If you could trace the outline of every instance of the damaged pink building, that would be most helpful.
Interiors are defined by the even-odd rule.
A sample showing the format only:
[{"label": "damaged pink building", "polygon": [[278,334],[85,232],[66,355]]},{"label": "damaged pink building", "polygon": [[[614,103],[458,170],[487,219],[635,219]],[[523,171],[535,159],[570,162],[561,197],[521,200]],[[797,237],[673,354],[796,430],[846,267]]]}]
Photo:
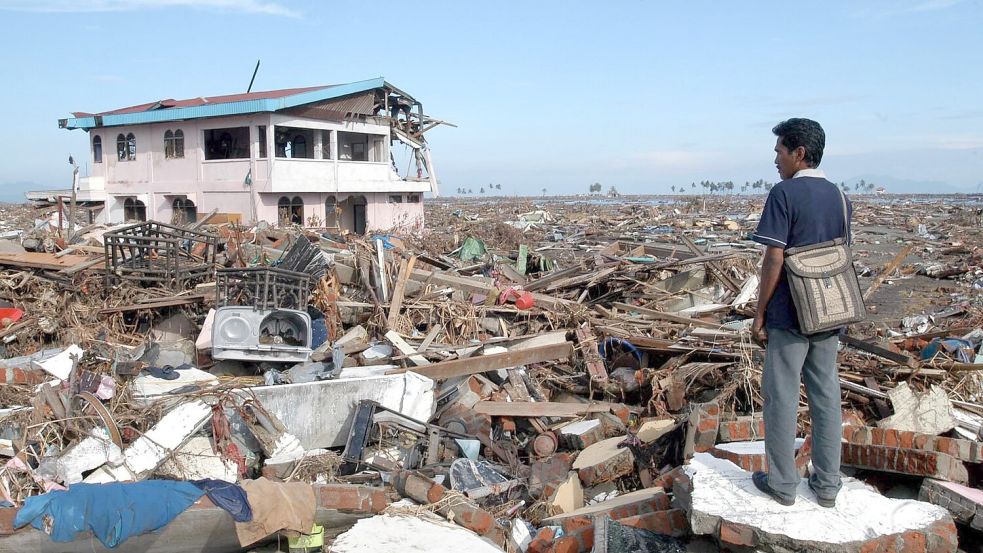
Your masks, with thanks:
[{"label": "damaged pink building", "polygon": [[81,205],[90,210],[92,222],[114,223],[151,220],[184,224],[213,211],[240,217],[243,222],[267,221],[273,224],[331,228],[363,234],[367,231],[422,226],[424,220],[423,193],[438,194],[438,183],[424,133],[444,122],[424,115],[422,103],[380,78],[352,83],[178,100],[167,99],[100,113],[74,113],[72,118],[59,120],[59,128],[85,130],[89,136],[88,174],[79,179],[77,198]]}]

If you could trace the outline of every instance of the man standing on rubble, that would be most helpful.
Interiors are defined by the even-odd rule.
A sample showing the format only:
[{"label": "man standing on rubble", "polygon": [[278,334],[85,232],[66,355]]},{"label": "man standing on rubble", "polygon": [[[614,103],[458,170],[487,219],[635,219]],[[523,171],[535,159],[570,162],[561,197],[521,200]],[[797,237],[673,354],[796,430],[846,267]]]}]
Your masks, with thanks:
[{"label": "man standing on rubble", "polygon": [[812,426],[812,456],[813,470],[808,483],[823,507],[833,507],[840,487],[841,422],[840,391],[836,361],[839,332],[833,331],[810,335],[802,335],[784,269],[784,249],[840,239],[845,224],[840,192],[818,167],[822,158],[825,142],[825,133],[818,123],[809,119],[793,118],[780,123],[771,130],[777,136],[775,163],[782,179],[769,193],[758,227],[752,239],[766,246],[761,269],[757,310],[751,330],[753,340],[767,347],[762,383],[764,402],[765,437],[768,472],[756,472],[753,476],[754,485],[782,505],[793,505],[801,478],[794,462],[794,446],[801,381],[804,377]]}]

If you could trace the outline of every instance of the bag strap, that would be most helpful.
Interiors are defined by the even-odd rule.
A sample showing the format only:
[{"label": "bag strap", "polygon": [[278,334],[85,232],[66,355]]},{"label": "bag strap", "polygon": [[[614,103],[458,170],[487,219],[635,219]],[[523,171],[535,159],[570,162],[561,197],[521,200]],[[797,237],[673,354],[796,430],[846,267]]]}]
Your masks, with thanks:
[{"label": "bag strap", "polygon": [[839,187],[836,187],[840,195],[842,204],[844,221],[843,228],[843,236],[845,241],[848,246],[852,242],[849,230],[849,214],[845,194]]}]

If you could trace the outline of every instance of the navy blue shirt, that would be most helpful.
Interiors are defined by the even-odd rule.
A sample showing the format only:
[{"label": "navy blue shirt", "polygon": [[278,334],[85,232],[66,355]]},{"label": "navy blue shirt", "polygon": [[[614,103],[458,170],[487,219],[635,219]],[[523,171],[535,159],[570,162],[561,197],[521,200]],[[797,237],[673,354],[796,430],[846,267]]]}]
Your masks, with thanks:
[{"label": "navy blue shirt", "polygon": [[[838,187],[824,178],[804,176],[782,181],[773,187],[768,196],[756,231],[752,236],[753,240],[764,245],[778,247],[783,249],[811,245],[844,237],[844,219],[842,201]],[[784,269],[775,291],[767,307],[765,326],[786,330],[800,331],[796,310],[791,295]],[[848,217],[852,215],[852,206],[847,199]]]}]

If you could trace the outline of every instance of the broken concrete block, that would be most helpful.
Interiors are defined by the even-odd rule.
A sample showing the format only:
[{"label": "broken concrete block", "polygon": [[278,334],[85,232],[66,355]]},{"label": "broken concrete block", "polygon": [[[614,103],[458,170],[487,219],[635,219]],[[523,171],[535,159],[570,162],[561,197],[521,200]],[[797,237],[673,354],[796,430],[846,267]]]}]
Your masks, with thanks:
[{"label": "broken concrete block", "polygon": [[235,483],[238,478],[238,465],[234,462],[223,458],[215,452],[210,437],[200,436],[191,439],[175,451],[173,456],[165,460],[156,471],[157,476],[178,480],[189,480],[212,479]]},{"label": "broken concrete block", "polygon": [[[750,472],[759,471],[767,471],[767,459],[764,441],[743,441],[717,444],[708,452],[715,457],[728,460],[745,470]],[[796,452],[800,449],[805,440],[797,437],[795,444]]]},{"label": "broken concrete block", "polygon": [[211,416],[211,407],[202,401],[196,400],[179,405],[172,409],[162,417],[160,421],[123,451],[123,462],[118,464],[107,464],[94,471],[84,479],[84,483],[103,483],[117,481],[130,481],[141,480],[149,475],[168,457],[204,426]]},{"label": "broken concrete block", "polygon": [[473,553],[502,553],[500,549],[471,532],[456,525],[430,518],[425,519],[414,516],[380,515],[373,517],[359,520],[351,529],[338,536],[331,545],[331,551],[338,553],[362,553],[368,551],[375,553],[404,553],[408,551],[455,551]]},{"label": "broken concrete block", "polygon": [[299,439],[304,449],[327,448],[345,446],[349,434],[354,406],[363,400],[373,400],[408,417],[423,421],[431,420],[435,403],[433,380],[412,372],[402,374],[320,381],[296,384],[254,387],[243,393],[255,396],[267,411],[281,420],[286,428]]},{"label": "broken concrete block", "polygon": [[568,473],[568,477],[556,490],[550,499],[550,507],[551,512],[559,514],[572,512],[584,507],[584,491],[576,471],[572,471]]},{"label": "broken concrete block", "polygon": [[969,526],[977,530],[983,530],[983,491],[955,483],[926,478],[923,482],[919,492],[919,500],[932,503],[948,510],[955,521]]},{"label": "broken concrete block", "polygon": [[73,357],[80,360],[84,354],[84,350],[79,346],[72,344],[56,355],[40,361],[32,361],[33,368],[42,370],[55,377],[61,380],[67,380],[74,365]]},{"label": "broken concrete block", "polygon": [[720,408],[715,402],[701,404],[695,403],[691,404],[691,410],[689,418],[689,425],[685,443],[684,456],[688,458],[696,453],[709,451],[715,445],[719,429]]},{"label": "broken concrete block", "polygon": [[602,424],[599,420],[592,420],[588,419],[567,424],[559,428],[558,435],[561,443],[567,448],[572,449],[582,450],[604,439],[605,438],[604,431]]},{"label": "broken concrete block", "polygon": [[333,346],[341,348],[346,354],[354,353],[362,350],[368,347],[369,339],[368,333],[364,327],[360,325],[356,325],[350,329],[341,337],[334,342]]},{"label": "broken concrete block", "polygon": [[562,525],[567,526],[569,522],[575,519],[582,519],[589,522],[596,516],[604,514],[615,520],[647,513],[666,510],[670,508],[670,499],[662,488],[648,488],[621,495],[608,500],[592,504],[572,511],[558,514],[543,520],[544,525]]},{"label": "broken concrete block", "polygon": [[965,462],[981,462],[977,454],[980,443],[972,440],[945,437],[908,431],[885,428],[861,426],[850,426],[844,425],[843,438],[850,443],[861,445],[873,445],[941,452]]},{"label": "broken concrete block", "polygon": [[112,442],[108,433],[104,428],[97,427],[92,430],[91,435],[69,447],[56,458],[47,458],[43,460],[38,468],[38,472],[42,477],[59,482],[66,485],[82,482],[84,473],[97,468],[107,463],[119,464],[123,461],[122,450]]},{"label": "broken concrete block", "polygon": [[669,432],[676,427],[676,421],[673,419],[656,419],[644,422],[639,428],[636,434],[639,440],[645,443],[651,443],[657,440]]},{"label": "broken concrete block", "polygon": [[532,497],[538,499],[552,497],[558,488],[566,479],[572,467],[573,457],[568,453],[558,453],[547,459],[533,462],[530,467],[529,492]]},{"label": "broken concrete block", "polygon": [[763,417],[759,416],[740,416],[734,420],[720,421],[718,441],[723,442],[733,442],[762,440],[765,436],[765,429]]},{"label": "broken concrete block", "polygon": [[951,403],[946,392],[940,387],[933,385],[928,392],[916,394],[911,389],[906,382],[902,382],[892,390],[887,393],[893,407],[895,414],[880,421],[877,426],[884,428],[889,428],[936,435],[952,430],[956,425],[952,410]]},{"label": "broken concrete block", "polygon": [[904,551],[903,546],[916,547],[912,551],[956,551],[957,537],[952,519],[944,509],[922,501],[887,499],[868,486],[852,478],[845,478],[834,508],[819,507],[805,479],[799,484],[795,505],[783,507],[755,488],[750,473],[725,460],[698,453],[684,469],[686,476],[676,480],[674,490],[677,502],[687,510],[693,533],[714,536],[724,544],[737,545],[771,551],[820,551],[828,553],[855,553],[871,551]]},{"label": "broken concrete block", "polygon": [[156,400],[161,396],[192,385],[204,388],[219,385],[219,380],[214,374],[191,367],[173,371],[178,377],[172,380],[168,380],[147,374],[142,374],[133,379],[130,385],[134,397],[142,403],[146,403],[150,400]]},{"label": "broken concrete block", "polygon": [[966,483],[968,479],[967,469],[961,461],[943,453],[928,451],[880,446],[843,443],[841,465],[877,471],[922,476],[962,483]]},{"label": "broken concrete block", "polygon": [[618,445],[625,440],[624,436],[607,439],[592,445],[581,452],[574,461],[572,468],[578,471],[582,483],[586,486],[592,486],[600,483],[617,479],[634,471],[634,455],[627,447],[619,448]]}]

